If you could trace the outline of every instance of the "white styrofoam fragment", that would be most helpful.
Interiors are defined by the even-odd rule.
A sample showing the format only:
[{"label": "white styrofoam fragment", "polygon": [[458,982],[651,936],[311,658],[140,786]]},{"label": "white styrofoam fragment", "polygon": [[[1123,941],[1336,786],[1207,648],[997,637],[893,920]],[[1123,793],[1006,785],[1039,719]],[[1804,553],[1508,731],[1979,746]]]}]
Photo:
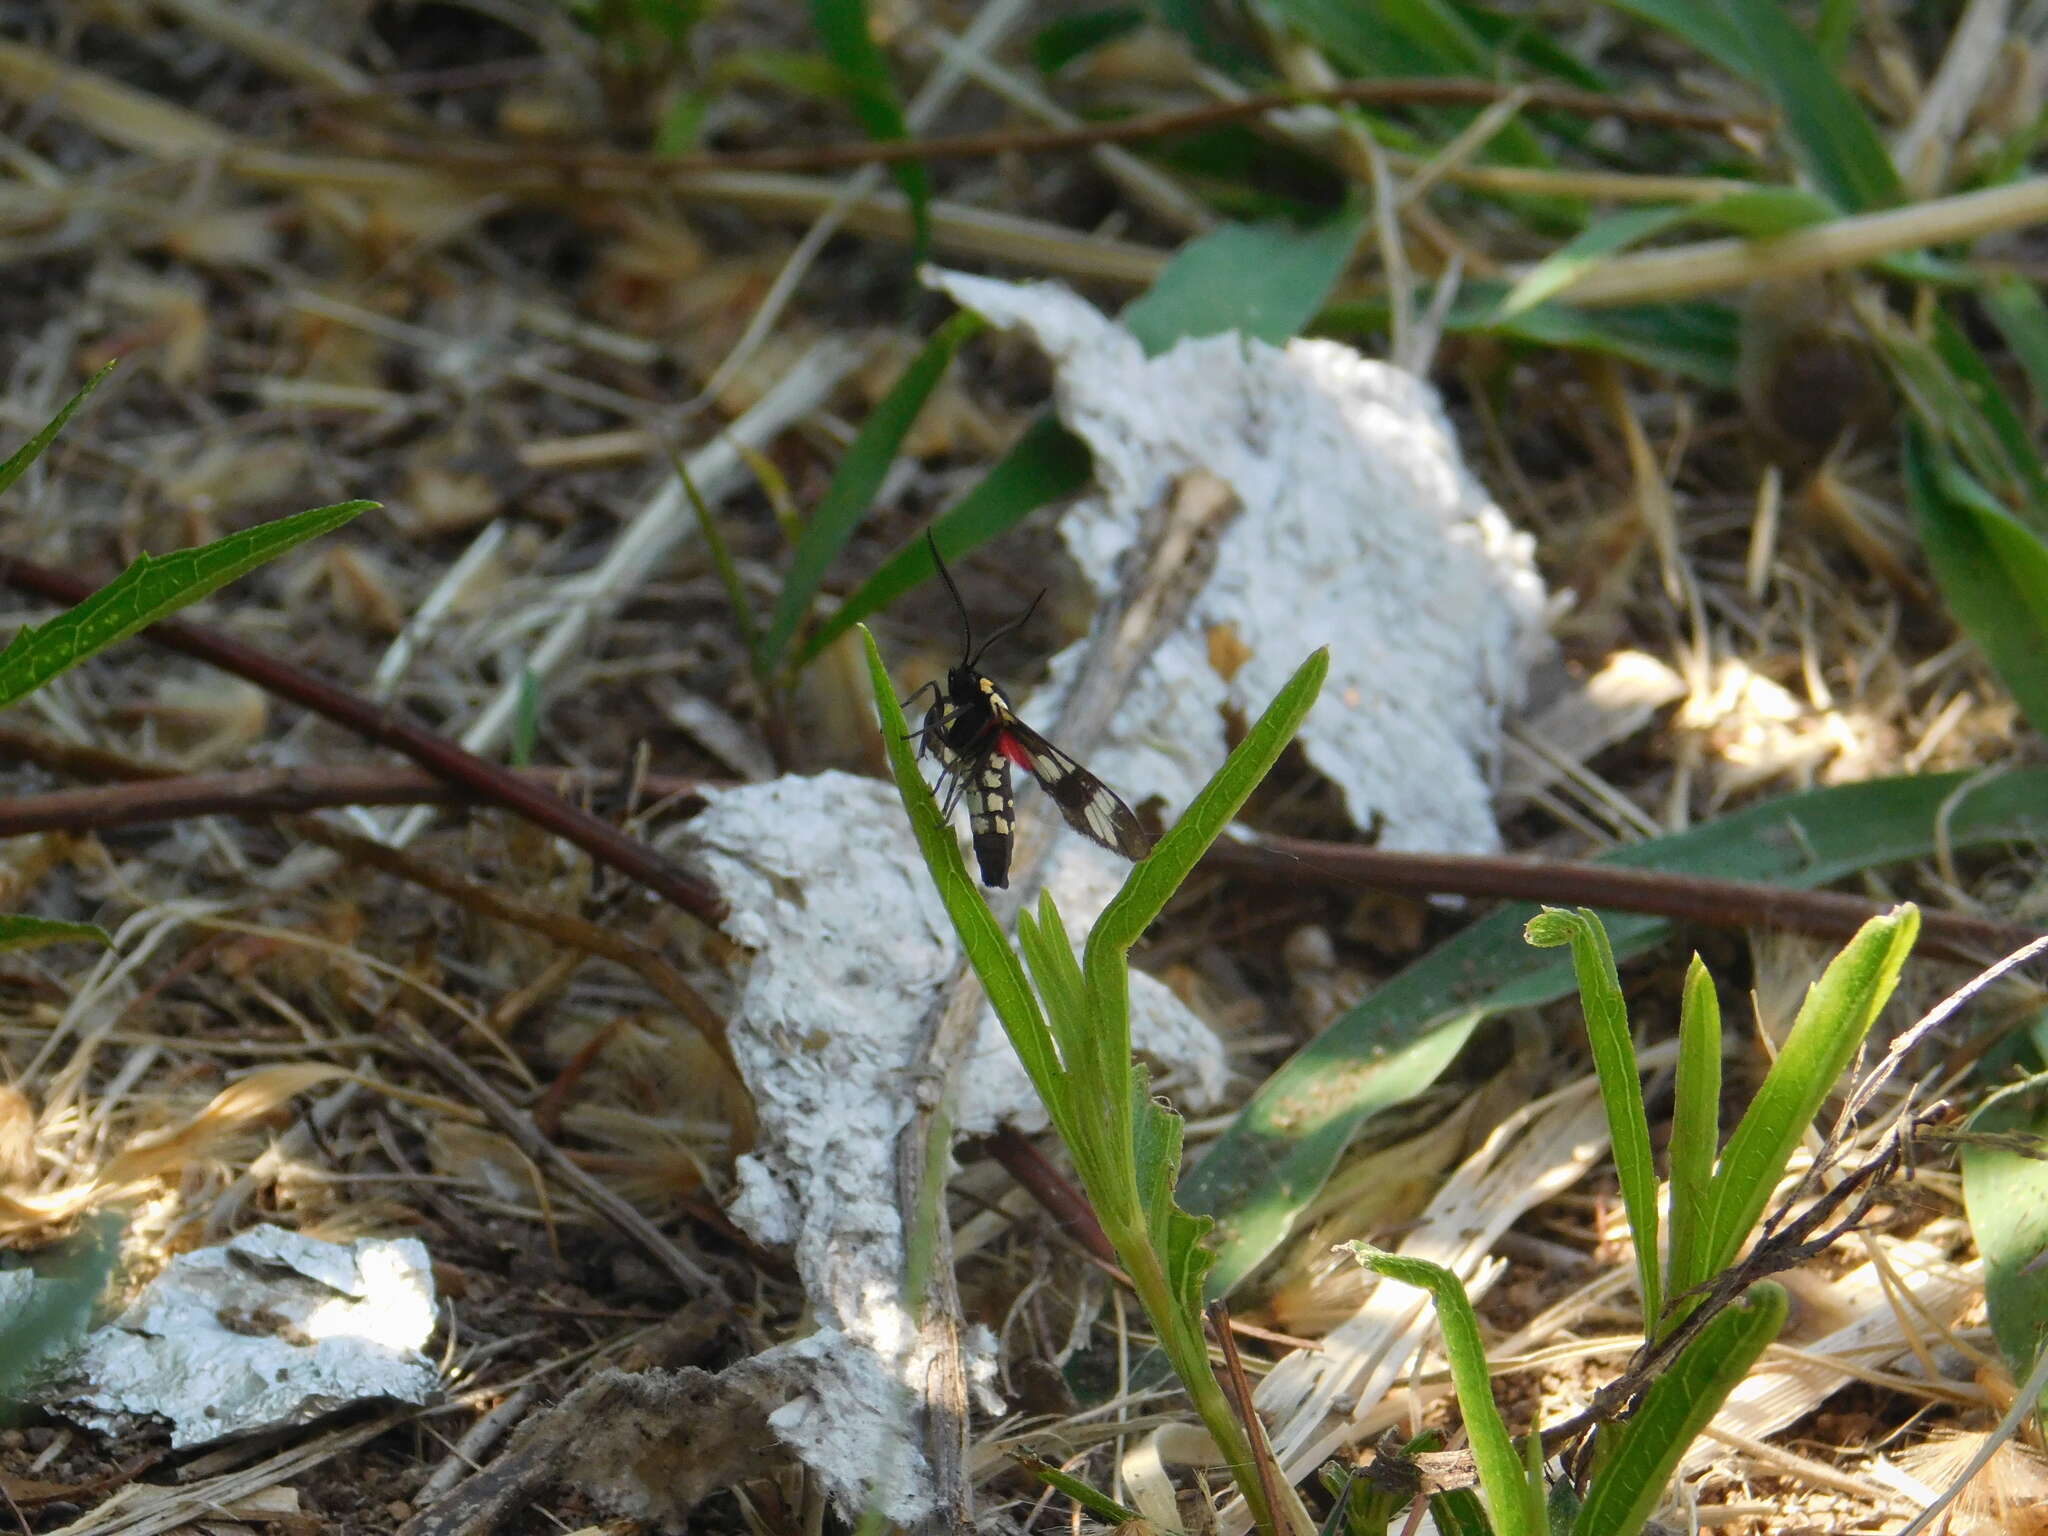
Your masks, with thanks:
[{"label": "white styrofoam fragment", "polygon": [[[1161,501],[1179,475],[1203,469],[1231,484],[1246,508],[1220,539],[1215,570],[1180,625],[1137,678],[1089,765],[1132,802],[1159,796],[1172,819],[1225,758],[1225,712],[1254,718],[1315,646],[1331,647],[1330,677],[1299,738],[1311,764],[1341,788],[1352,820],[1390,849],[1484,852],[1500,846],[1490,797],[1504,711],[1518,699],[1528,665],[1545,651],[1545,597],[1528,536],[1516,532],[1464,466],[1434,392],[1424,381],[1330,341],[1296,340],[1283,349],[1230,334],[1186,341],[1149,360],[1133,337],[1064,287],[928,271],[926,280],[998,326],[1026,331],[1053,360],[1058,411],[1093,452],[1097,490],[1065,515],[1060,529],[1081,569],[1099,592],[1115,589],[1117,561],[1135,539],[1141,513]],[[1227,680],[1209,662],[1208,633],[1221,625],[1233,630],[1250,658]],[[1063,694],[1084,650],[1079,644],[1054,660],[1048,692]],[[1039,696],[1026,717],[1054,714]]]},{"label": "white styrofoam fragment", "polygon": [[[728,1038],[756,1103],[757,1144],[740,1162],[730,1216],[760,1241],[789,1246],[820,1326],[811,1336],[768,1353],[802,1368],[813,1386],[772,1415],[770,1422],[848,1509],[877,1508],[899,1524],[919,1520],[932,1506],[929,1473],[907,1404],[929,1376],[917,1326],[900,1301],[902,1215],[896,1210],[898,1137],[913,1115],[929,1064],[919,1056],[930,1012],[939,1005],[959,949],[892,786],[874,780],[830,772],[704,792],[708,807],[679,830],[682,856],[709,878],[730,909],[723,929],[745,949]],[[1214,1103],[1228,1074],[1220,1041],[1161,984],[1132,975],[1134,1046],[1186,1076],[1192,1105]],[[960,1134],[1045,1123],[1036,1097],[991,1012],[959,1077],[954,1123]],[[1078,940],[1116,889],[1123,866],[1064,835],[1047,883]],[[993,1342],[982,1333],[970,1351],[969,1370],[986,1375]]]},{"label": "white styrofoam fragment", "polygon": [[134,1415],[155,1415],[170,1421],[172,1445],[180,1448],[255,1430],[299,1424],[358,1401],[376,1398],[428,1403],[439,1390],[439,1370],[422,1352],[436,1325],[434,1287],[427,1250],[417,1239],[365,1239],[337,1245],[266,1224],[222,1244],[178,1256],[121,1317],[90,1334],[47,1397],[50,1407],[92,1427],[112,1432]]}]

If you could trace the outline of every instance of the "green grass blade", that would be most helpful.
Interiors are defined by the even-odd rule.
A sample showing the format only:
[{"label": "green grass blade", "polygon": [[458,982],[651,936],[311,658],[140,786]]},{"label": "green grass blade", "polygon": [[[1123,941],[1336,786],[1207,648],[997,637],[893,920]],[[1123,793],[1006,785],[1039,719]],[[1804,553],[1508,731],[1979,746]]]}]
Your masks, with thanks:
[{"label": "green grass blade", "polygon": [[1137,1512],[1115,1502],[1112,1498],[1054,1465],[1028,1453],[1012,1452],[1012,1460],[1028,1474],[1071,1499],[1100,1520],[1114,1527],[1124,1527],[1140,1519]]},{"label": "green grass blade", "polygon": [[1916,430],[1908,434],[1904,464],[1909,500],[1914,510],[1922,546],[1955,620],[1984,654],[2036,731],[2048,730],[2048,547]]},{"label": "green grass blade", "polygon": [[1555,296],[1605,259],[1685,221],[1692,210],[1683,206],[1651,206],[1627,209],[1592,222],[1559,249],[1540,262],[1515,284],[1502,300],[1496,318],[1503,322]]},{"label": "green grass blade", "polygon": [[1966,400],[1980,418],[2003,479],[1997,488],[2014,504],[2030,506],[2037,519],[2048,523],[2048,479],[2034,435],[2009,401],[1989,366],[1944,305],[1936,307],[1933,318],[1934,348]]},{"label": "green grass blade", "polygon": [[1153,357],[1180,341],[1234,330],[1278,346],[1301,331],[1316,313],[1343,272],[1365,223],[1365,209],[1355,206],[1303,231],[1282,224],[1227,224],[1186,244],[1147,291],[1124,309],[1118,319]]},{"label": "green grass blade", "polygon": [[[944,557],[953,559],[1008,530],[1039,507],[1080,492],[1092,473],[1092,457],[1083,442],[1049,415],[1038,418],[990,472],[931,526]],[[897,553],[856,590],[798,649],[792,667],[802,668],[844,632],[935,574],[928,548],[921,537]]]},{"label": "green grass blade", "polygon": [[1646,1329],[1653,1328],[1663,1309],[1659,1267],[1658,1183],[1634,1046],[1613,952],[1597,916],[1585,908],[1574,913],[1547,909],[1529,922],[1524,934],[1531,945],[1545,949],[1568,944],[1581,997],[1585,1026],[1603,1100],[1623,1201],[1633,1236],[1640,1300]]},{"label": "green grass blade", "polygon": [[1496,319],[1506,321],[1563,291],[1609,258],[1671,228],[1700,226],[1763,239],[1828,220],[1835,212],[1824,200],[1797,188],[1759,187],[1708,202],[1626,209],[1595,221],[1523,277],[1502,301]]},{"label": "green grass blade", "polygon": [[2024,1150],[2048,1137],[2048,1083],[2038,1078],[1998,1094],[1971,1117],[1968,1130],[1976,1137],[2013,1138],[2009,1141],[1965,1140],[1961,1154],[1964,1197],[1971,1228],[1984,1263],[1986,1305],[1994,1335],[2018,1382],[2028,1379],[2048,1338],[2048,1270],[2039,1264],[2039,1255],[2048,1248],[2048,1163]]},{"label": "green grass blade", "polygon": [[1491,1380],[1477,1318],[1460,1280],[1449,1270],[1428,1261],[1386,1252],[1355,1240],[1344,1245],[1359,1262],[1383,1277],[1428,1291],[1433,1300],[1463,1420],[1496,1536],[1545,1536],[1545,1522],[1540,1499],[1533,1497],[1522,1462],[1492,1394]]},{"label": "green grass blade", "polygon": [[198,548],[157,556],[140,556],[128,569],[96,593],[41,626],[24,626],[0,656],[0,706],[11,704],[70,667],[311,538],[336,529],[376,503],[355,501],[303,512],[233,534]]},{"label": "green grass blade", "polygon": [[62,942],[90,942],[111,946],[114,940],[105,930],[93,924],[56,920],[30,916],[6,914],[0,916],[0,952],[31,949]]},{"label": "green grass blade", "polygon": [[1788,1036],[1728,1142],[1709,1194],[1709,1218],[1699,1240],[1699,1261],[1709,1275],[1731,1263],[1766,1208],[1793,1151],[1856,1054],[1892,991],[1919,929],[1918,911],[1909,904],[1866,923],[1808,992]]},{"label": "green grass blade", "polygon": [[1788,148],[1818,188],[1848,212],[1863,211],[1900,202],[1904,194],[1887,149],[1874,124],[1838,73],[1830,69],[1816,44],[1803,32],[1782,0],[1719,0],[1721,7],[1744,37],[1756,80],[1783,115]]},{"label": "green grass blade", "polygon": [[1698,1257],[1700,1237],[1708,1219],[1712,1171],[1717,1156],[1722,1063],[1721,1015],[1715,984],[1696,953],[1686,972],[1679,1029],[1679,1058],[1675,1076],[1673,1121],[1669,1150],[1670,1165],[1668,1295],[1680,1295],[1709,1278]]},{"label": "green grass blade", "polygon": [[117,357],[105,363],[88,379],[33,438],[0,464],[0,492],[4,492],[38,459],[85,401],[119,364]]},{"label": "green grass blade", "polygon": [[[882,141],[906,141],[910,136],[898,95],[884,55],[873,37],[866,0],[811,0],[812,19],[826,54],[842,75],[849,104],[869,136]],[[913,222],[915,259],[923,262],[930,249],[930,185],[925,166],[919,161],[904,161],[891,166],[891,174],[909,202]]]},{"label": "green grass blade", "polygon": [[1049,1084],[1056,1085],[1061,1069],[1046,1023],[1020,961],[1010,947],[962,857],[957,837],[941,816],[930,791],[919,772],[908,728],[873,636],[861,630],[890,769],[921,852],[966,953],[1020,1057],[1043,1097]]},{"label": "green grass blade", "polygon": [[1049,891],[1041,892],[1038,913],[1020,912],[1018,920],[1019,943],[1063,1060],[1073,1063],[1089,1036],[1092,1020],[1079,963],[1070,937]]},{"label": "green grass blade", "polygon": [[1609,0],[1612,5],[1672,32],[1763,90],[1783,116],[1787,148],[1818,189],[1845,211],[1861,211],[1898,202],[1903,192],[1880,135],[1858,101],[1780,0]]},{"label": "green grass blade", "polygon": [[[1739,319],[1730,307],[1705,301],[1581,310],[1564,303],[1541,304],[1503,318],[1499,309],[1509,291],[1505,284],[1477,281],[1466,284],[1444,320],[1447,332],[1488,335],[1543,348],[1561,348],[1607,355],[1719,389],[1733,389],[1738,379]],[[1383,336],[1390,320],[1384,300],[1336,303],[1319,312],[1311,328],[1317,334],[1344,337]]]},{"label": "green grass blade", "polygon": [[1752,67],[1748,42],[1726,8],[1698,0],[1608,0],[1613,7],[1670,32],[1737,76],[1749,78]]},{"label": "green grass blade", "polygon": [[[1087,942],[1083,967],[1093,994],[1100,1000],[1107,991],[1125,989],[1127,952],[1157,916],[1289,744],[1318,695],[1328,669],[1328,650],[1320,648],[1301,664],[1217,772],[1143,861],[1138,862],[1098,919]],[[1128,1052],[1128,1014],[1126,998],[1124,1041],[1117,1054]]]},{"label": "green grass blade", "polygon": [[[719,520],[702,495],[683,455],[669,440],[663,442],[676,476],[690,505],[713,566],[724,589],[747,654],[754,660],[759,679],[760,633],[758,620]],[[778,499],[779,487],[764,480],[763,485],[773,499]],[[757,466],[764,462],[757,454],[748,458],[749,463]]]},{"label": "green grass blade", "polygon": [[949,368],[961,345],[986,327],[980,316],[961,310],[938,329],[870,413],[844,455],[799,540],[766,633],[756,650],[757,666],[763,674],[772,673],[806,615],[823,578],[867,512],[912,425]]},{"label": "green grass blade", "polygon": [[[1527,948],[1520,933],[1536,909],[1523,903],[1492,914],[1384,983],[1272,1074],[1182,1185],[1181,1203],[1218,1219],[1219,1261],[1210,1278],[1211,1294],[1225,1294],[1280,1242],[1301,1209],[1315,1197],[1358,1130],[1381,1111],[1404,1102],[1435,1077],[1481,1020],[1505,1009],[1543,1005],[1567,994],[1574,982],[1569,961]],[[1600,862],[1814,888],[1864,870],[1927,856],[1939,844],[1953,849],[2048,839],[2048,770],[2032,768],[1977,782],[1961,773],[1885,779],[1797,794],[1606,855]],[[1623,959],[1647,950],[1670,932],[1669,922],[1643,915],[1601,911],[1614,952]]]},{"label": "green grass blade", "polygon": [[1762,1283],[1712,1319],[1667,1371],[1651,1384],[1632,1417],[1616,1431],[1618,1443],[1604,1460],[1571,1527],[1572,1536],[1634,1536],[1650,1521],[1683,1454],[1784,1326],[1788,1308],[1786,1293],[1776,1284]]},{"label": "green grass blade", "polygon": [[75,412],[117,365],[117,359],[103,365],[66,403],[42,430],[26,444],[0,464],[0,493],[4,493],[43,453]]},{"label": "green grass blade", "polygon": [[2048,405],[2048,307],[2033,282],[2011,275],[1986,285],[1981,296],[1986,312],[2025,371],[2036,405]]}]

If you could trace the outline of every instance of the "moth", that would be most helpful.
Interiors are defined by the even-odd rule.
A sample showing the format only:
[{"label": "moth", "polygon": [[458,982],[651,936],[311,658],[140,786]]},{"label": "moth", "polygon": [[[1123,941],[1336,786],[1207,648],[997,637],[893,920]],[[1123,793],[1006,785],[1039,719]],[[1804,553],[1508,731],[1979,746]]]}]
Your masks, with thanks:
[{"label": "moth", "polygon": [[933,680],[904,701],[905,709],[929,689],[934,698],[918,732],[920,757],[928,753],[940,764],[941,776],[935,791],[947,819],[962,800],[967,804],[973,845],[984,887],[1006,888],[1014,844],[1015,806],[1012,768],[1026,770],[1046,790],[1071,828],[1126,859],[1139,860],[1150,851],[1150,838],[1130,807],[1088,770],[1020,720],[995,682],[977,669],[985,650],[1027,622],[1043,593],[1020,615],[975,646],[969,610],[928,533],[933,561],[959,612],[963,629],[963,659],[949,670],[943,683]]}]

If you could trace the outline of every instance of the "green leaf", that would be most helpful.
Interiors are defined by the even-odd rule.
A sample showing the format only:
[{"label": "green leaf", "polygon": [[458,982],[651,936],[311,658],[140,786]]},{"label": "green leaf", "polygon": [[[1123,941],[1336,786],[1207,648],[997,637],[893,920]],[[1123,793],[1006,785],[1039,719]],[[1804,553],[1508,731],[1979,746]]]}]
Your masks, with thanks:
[{"label": "green leaf", "polygon": [[1789,1308],[1784,1290],[1768,1282],[1755,1286],[1708,1322],[1672,1365],[1652,1382],[1634,1413],[1615,1433],[1617,1442],[1603,1459],[1570,1530],[1574,1536],[1636,1536],[1653,1515],[1682,1456],[1782,1329]]},{"label": "green leaf", "polygon": [[[1503,284],[1476,281],[1466,284],[1445,319],[1445,330],[1460,334],[1491,335],[1548,349],[1561,348],[1614,356],[1645,367],[1666,371],[1717,389],[1733,389],[1738,375],[1739,319],[1730,307],[1705,301],[1581,310],[1564,303],[1541,304],[1504,318],[1498,311],[1509,290]],[[1390,320],[1384,300],[1331,305],[1317,316],[1311,330],[1321,335],[1363,337],[1385,334]]]},{"label": "green leaf", "polygon": [[843,457],[801,536],[766,634],[757,651],[759,669],[765,674],[776,666],[807,613],[824,575],[865,516],[907,434],[964,342],[985,328],[985,321],[970,311],[960,311],[939,328],[870,413]]},{"label": "green leaf", "polygon": [[[1721,1017],[1716,986],[1696,953],[1686,972],[1679,1029],[1679,1058],[1675,1076],[1673,1118],[1669,1152],[1670,1165],[1668,1295],[1680,1295],[1709,1278],[1698,1258],[1700,1236],[1707,1230],[1712,1171],[1717,1156],[1722,1060]],[[1647,1319],[1646,1326],[1654,1327],[1658,1319]]]},{"label": "green leaf", "polygon": [[1820,190],[1844,211],[1861,211],[1898,202],[1903,191],[1876,127],[1812,39],[1799,29],[1781,0],[1609,0],[1615,7],[1665,28],[1762,89],[1782,114],[1788,150]]},{"label": "green leaf", "polygon": [[523,665],[520,672],[517,698],[508,753],[509,760],[514,767],[523,768],[531,766],[538,738],[540,703],[538,678],[530,666]]},{"label": "green leaf", "polygon": [[[883,53],[873,38],[866,0],[811,0],[812,18],[825,52],[844,77],[849,105],[871,137],[881,141],[905,141],[911,136]],[[907,160],[891,166],[891,173],[910,204],[914,229],[914,256],[921,263],[930,249],[929,180],[923,163]]]},{"label": "green leaf", "polygon": [[356,501],[310,510],[233,534],[201,547],[160,556],[142,556],[105,587],[42,626],[24,626],[0,656],[0,706],[13,703],[68,668],[313,537],[336,529],[376,503]]},{"label": "green leaf", "polygon": [[1946,455],[1931,446],[1917,425],[1908,435],[1903,467],[1923,549],[1956,622],[1981,650],[2037,732],[2048,731],[2048,548]]},{"label": "green leaf", "polygon": [[1113,1007],[1122,1013],[1122,1030],[1109,1032],[1105,1050],[1120,1056],[1128,1053],[1127,957],[1130,949],[1152,923],[1290,743],[1317,696],[1328,671],[1328,650],[1320,648],[1301,664],[1215,774],[1143,861],[1138,862],[1094,925],[1086,945],[1083,969],[1098,1008]]},{"label": "green leaf", "polygon": [[[1081,491],[1092,473],[1092,458],[1083,442],[1048,415],[1038,418],[997,465],[930,527],[944,557],[955,558],[1009,529],[1039,507]],[[806,665],[845,631],[935,574],[928,548],[922,537],[907,545],[870,577],[798,648],[794,667]]]},{"label": "green leaf", "polygon": [[0,465],[0,493],[4,493],[47,448],[78,408],[117,365],[117,359],[103,365],[70,399],[38,434]]},{"label": "green leaf", "polygon": [[108,946],[114,944],[111,935],[97,925],[21,915],[0,915],[0,951],[26,950],[64,942],[90,942]]},{"label": "green leaf", "polygon": [[1792,1153],[1853,1058],[1893,990],[1920,926],[1918,910],[1908,904],[1866,923],[1809,990],[1790,1031],[1727,1144],[1708,1194],[1709,1217],[1698,1243],[1698,1263],[1711,1275],[1731,1263],[1770,1201]]},{"label": "green leaf", "polygon": [[1119,320],[1154,357],[1179,341],[1234,330],[1278,346],[1299,332],[1314,316],[1345,268],[1364,223],[1365,209],[1355,206],[1305,231],[1277,224],[1222,226],[1184,245],[1145,294],[1126,307]]},{"label": "green leaf", "polygon": [[1428,1261],[1387,1252],[1357,1240],[1343,1245],[1359,1262],[1383,1277],[1428,1291],[1433,1300],[1461,1412],[1496,1536],[1544,1536],[1546,1527],[1540,1499],[1535,1497],[1492,1393],[1491,1379],[1476,1315],[1460,1280],[1450,1270]]},{"label": "green leaf", "polygon": [[2048,480],[2034,436],[2005,396],[1999,381],[1944,304],[1933,310],[1934,347],[1981,427],[1985,451],[1980,473],[1997,473],[2000,498],[2010,504],[2030,508],[2036,518],[2048,523]]},{"label": "green leaf", "polygon": [[1750,75],[1783,115],[1789,150],[1818,188],[1846,211],[1863,211],[1900,202],[1904,193],[1882,137],[1839,73],[1829,68],[1816,44],[1797,26],[1783,0],[1717,0],[1743,37],[1751,62]]},{"label": "green leaf", "polygon": [[2017,1382],[2028,1379],[2048,1338],[2048,1270],[2038,1259],[2048,1248],[2048,1162],[2022,1149],[2048,1138],[2048,1081],[2037,1078],[1997,1094],[1972,1116],[1968,1128],[1973,1138],[2006,1138],[2012,1143],[2000,1146],[1983,1139],[1965,1139],[1961,1154],[1964,1196],[1971,1229],[1984,1264],[1986,1303],[1993,1332]]},{"label": "green leaf", "polygon": [[1462,24],[1482,40],[1495,59],[1506,53],[1580,89],[1597,92],[1611,91],[1614,83],[1542,29],[1542,20],[1528,14],[1508,15],[1465,0],[1455,0],[1453,7]]},{"label": "green leaf", "polygon": [[1758,187],[1707,202],[1626,209],[1589,224],[1579,234],[1521,278],[1501,302],[1496,318],[1505,321],[1566,289],[1613,256],[1669,229],[1697,226],[1726,230],[1753,238],[1765,238],[1828,220],[1835,211],[1823,200],[1797,188]]},{"label": "green leaf", "polygon": [[1527,942],[1538,947],[1570,946],[1590,1048],[1603,1100],[1624,1205],[1633,1236],[1640,1301],[1647,1329],[1662,1315],[1663,1301],[1659,1272],[1658,1183],[1634,1046],[1613,953],[1597,916],[1587,908],[1571,913],[1547,908],[1526,926]]},{"label": "green leaf", "polygon": [[1740,28],[1735,23],[1728,8],[1698,0],[1608,0],[1616,8],[1667,30],[1731,72],[1748,79],[1751,69],[1748,44]]},{"label": "green leaf", "polygon": [[1051,1488],[1065,1495],[1102,1521],[1116,1527],[1126,1526],[1140,1518],[1135,1511],[1119,1504],[1107,1495],[1043,1459],[1027,1453],[1012,1451],[1012,1458],[1019,1467]]},{"label": "green leaf", "polygon": [[[1520,931],[1536,909],[1521,903],[1488,916],[1386,982],[1275,1071],[1183,1183],[1181,1203],[1218,1219],[1219,1261],[1210,1278],[1211,1295],[1225,1294],[1279,1244],[1299,1211],[1315,1197],[1354,1136],[1379,1112],[1404,1102],[1435,1078],[1480,1020],[1505,1009],[1540,1006],[1566,994],[1574,983],[1570,963],[1523,945]],[[1936,845],[1952,849],[2048,839],[2048,770],[2033,768],[1985,780],[1959,773],[1878,780],[1791,795],[1675,834],[1614,851],[1597,862],[1814,888],[1856,872],[1926,856]],[[1617,957],[1626,959],[1662,941],[1673,925],[1659,918],[1603,910],[1600,914]]]},{"label": "green leaf", "polygon": [[2048,308],[2034,283],[2015,275],[1988,282],[1980,295],[1986,312],[2025,371],[2037,406],[2048,404]]}]

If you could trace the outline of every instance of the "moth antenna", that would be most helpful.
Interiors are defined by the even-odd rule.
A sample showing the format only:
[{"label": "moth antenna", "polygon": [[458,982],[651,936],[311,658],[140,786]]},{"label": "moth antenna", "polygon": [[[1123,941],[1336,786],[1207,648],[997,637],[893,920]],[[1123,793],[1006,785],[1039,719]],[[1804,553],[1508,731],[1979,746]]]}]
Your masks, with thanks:
[{"label": "moth antenna", "polygon": [[963,625],[963,665],[971,667],[974,663],[973,659],[977,654],[974,645],[969,611],[938,550],[934,535],[928,529],[927,541],[936,569],[955,603]]},{"label": "moth antenna", "polygon": [[981,655],[997,641],[1018,629],[1028,621],[1049,589],[1041,589],[1024,612],[1016,618],[1003,625],[983,641],[981,647],[970,655],[966,664],[970,667],[977,666]]}]

